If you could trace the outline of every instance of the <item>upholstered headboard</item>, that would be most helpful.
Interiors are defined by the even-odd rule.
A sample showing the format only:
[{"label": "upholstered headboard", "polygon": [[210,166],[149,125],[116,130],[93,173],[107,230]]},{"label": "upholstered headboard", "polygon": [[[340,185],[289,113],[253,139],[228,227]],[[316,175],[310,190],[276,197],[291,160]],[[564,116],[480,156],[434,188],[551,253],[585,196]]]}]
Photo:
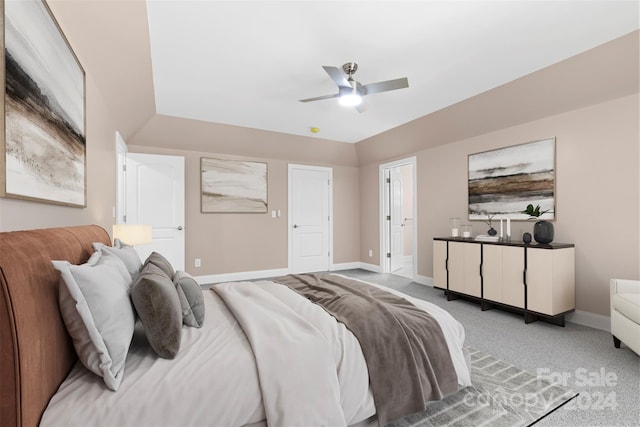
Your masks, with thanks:
[{"label": "upholstered headboard", "polygon": [[59,274],[51,265],[50,260],[67,260],[76,265],[86,261],[93,252],[92,242],[110,243],[109,235],[103,228],[93,225],[0,233],[0,426],[37,426],[50,399],[73,366],[77,358],[59,311],[58,302],[58,290]]}]

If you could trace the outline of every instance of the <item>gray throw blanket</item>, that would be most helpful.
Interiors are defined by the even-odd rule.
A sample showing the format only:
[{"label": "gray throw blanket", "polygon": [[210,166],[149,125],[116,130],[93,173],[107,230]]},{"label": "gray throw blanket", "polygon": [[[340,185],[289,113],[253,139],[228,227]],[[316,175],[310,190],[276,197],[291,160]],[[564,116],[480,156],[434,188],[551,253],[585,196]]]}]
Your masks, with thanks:
[{"label": "gray throw blanket", "polygon": [[359,341],[367,364],[373,396],[380,425],[384,425],[401,417],[424,411],[426,402],[440,399],[447,395],[457,391],[458,384],[457,377],[442,330],[435,319],[406,300],[376,287],[337,276],[325,274],[305,274],[280,277],[274,281],[285,285],[311,301],[321,306],[351,331]]}]

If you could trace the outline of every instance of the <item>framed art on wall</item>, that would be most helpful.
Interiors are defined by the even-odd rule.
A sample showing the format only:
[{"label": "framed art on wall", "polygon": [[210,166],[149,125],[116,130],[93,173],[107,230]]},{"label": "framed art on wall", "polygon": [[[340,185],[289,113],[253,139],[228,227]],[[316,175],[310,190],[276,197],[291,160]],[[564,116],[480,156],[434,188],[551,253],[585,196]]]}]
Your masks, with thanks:
[{"label": "framed art on wall", "polygon": [[209,158],[201,158],[201,212],[206,213],[267,213],[267,163],[229,160]]},{"label": "framed art on wall", "polygon": [[86,207],[86,145],[85,122],[85,73],[45,2],[37,0],[33,1],[3,1],[4,75],[4,100],[2,104],[4,116],[4,128],[2,133],[1,196],[79,207]]},{"label": "framed art on wall", "polygon": [[522,213],[528,204],[539,205],[542,211],[548,211],[538,219],[555,219],[555,138],[542,140],[474,154],[468,156],[468,209],[469,219],[485,219],[489,216],[507,216],[512,219],[530,219],[527,214]]}]

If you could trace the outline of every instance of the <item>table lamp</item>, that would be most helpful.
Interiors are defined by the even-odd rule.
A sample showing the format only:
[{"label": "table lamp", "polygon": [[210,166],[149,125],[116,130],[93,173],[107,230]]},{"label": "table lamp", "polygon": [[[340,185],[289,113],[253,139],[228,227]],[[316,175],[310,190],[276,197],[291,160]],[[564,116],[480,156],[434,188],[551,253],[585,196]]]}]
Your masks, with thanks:
[{"label": "table lamp", "polygon": [[114,242],[116,238],[122,242],[132,246],[152,243],[152,226],[148,224],[115,224],[112,229]]}]

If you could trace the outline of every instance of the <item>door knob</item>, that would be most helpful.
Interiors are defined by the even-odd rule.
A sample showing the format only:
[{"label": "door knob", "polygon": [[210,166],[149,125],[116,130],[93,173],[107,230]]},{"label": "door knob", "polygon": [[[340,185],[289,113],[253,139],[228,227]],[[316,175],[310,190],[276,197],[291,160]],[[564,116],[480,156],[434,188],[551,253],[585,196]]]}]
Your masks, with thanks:
[{"label": "door knob", "polygon": [[183,227],[182,226],[178,226],[177,229],[178,231],[182,231],[183,229]]},{"label": "door knob", "polygon": [[298,228],[298,225],[294,224],[293,227],[294,228]]}]

